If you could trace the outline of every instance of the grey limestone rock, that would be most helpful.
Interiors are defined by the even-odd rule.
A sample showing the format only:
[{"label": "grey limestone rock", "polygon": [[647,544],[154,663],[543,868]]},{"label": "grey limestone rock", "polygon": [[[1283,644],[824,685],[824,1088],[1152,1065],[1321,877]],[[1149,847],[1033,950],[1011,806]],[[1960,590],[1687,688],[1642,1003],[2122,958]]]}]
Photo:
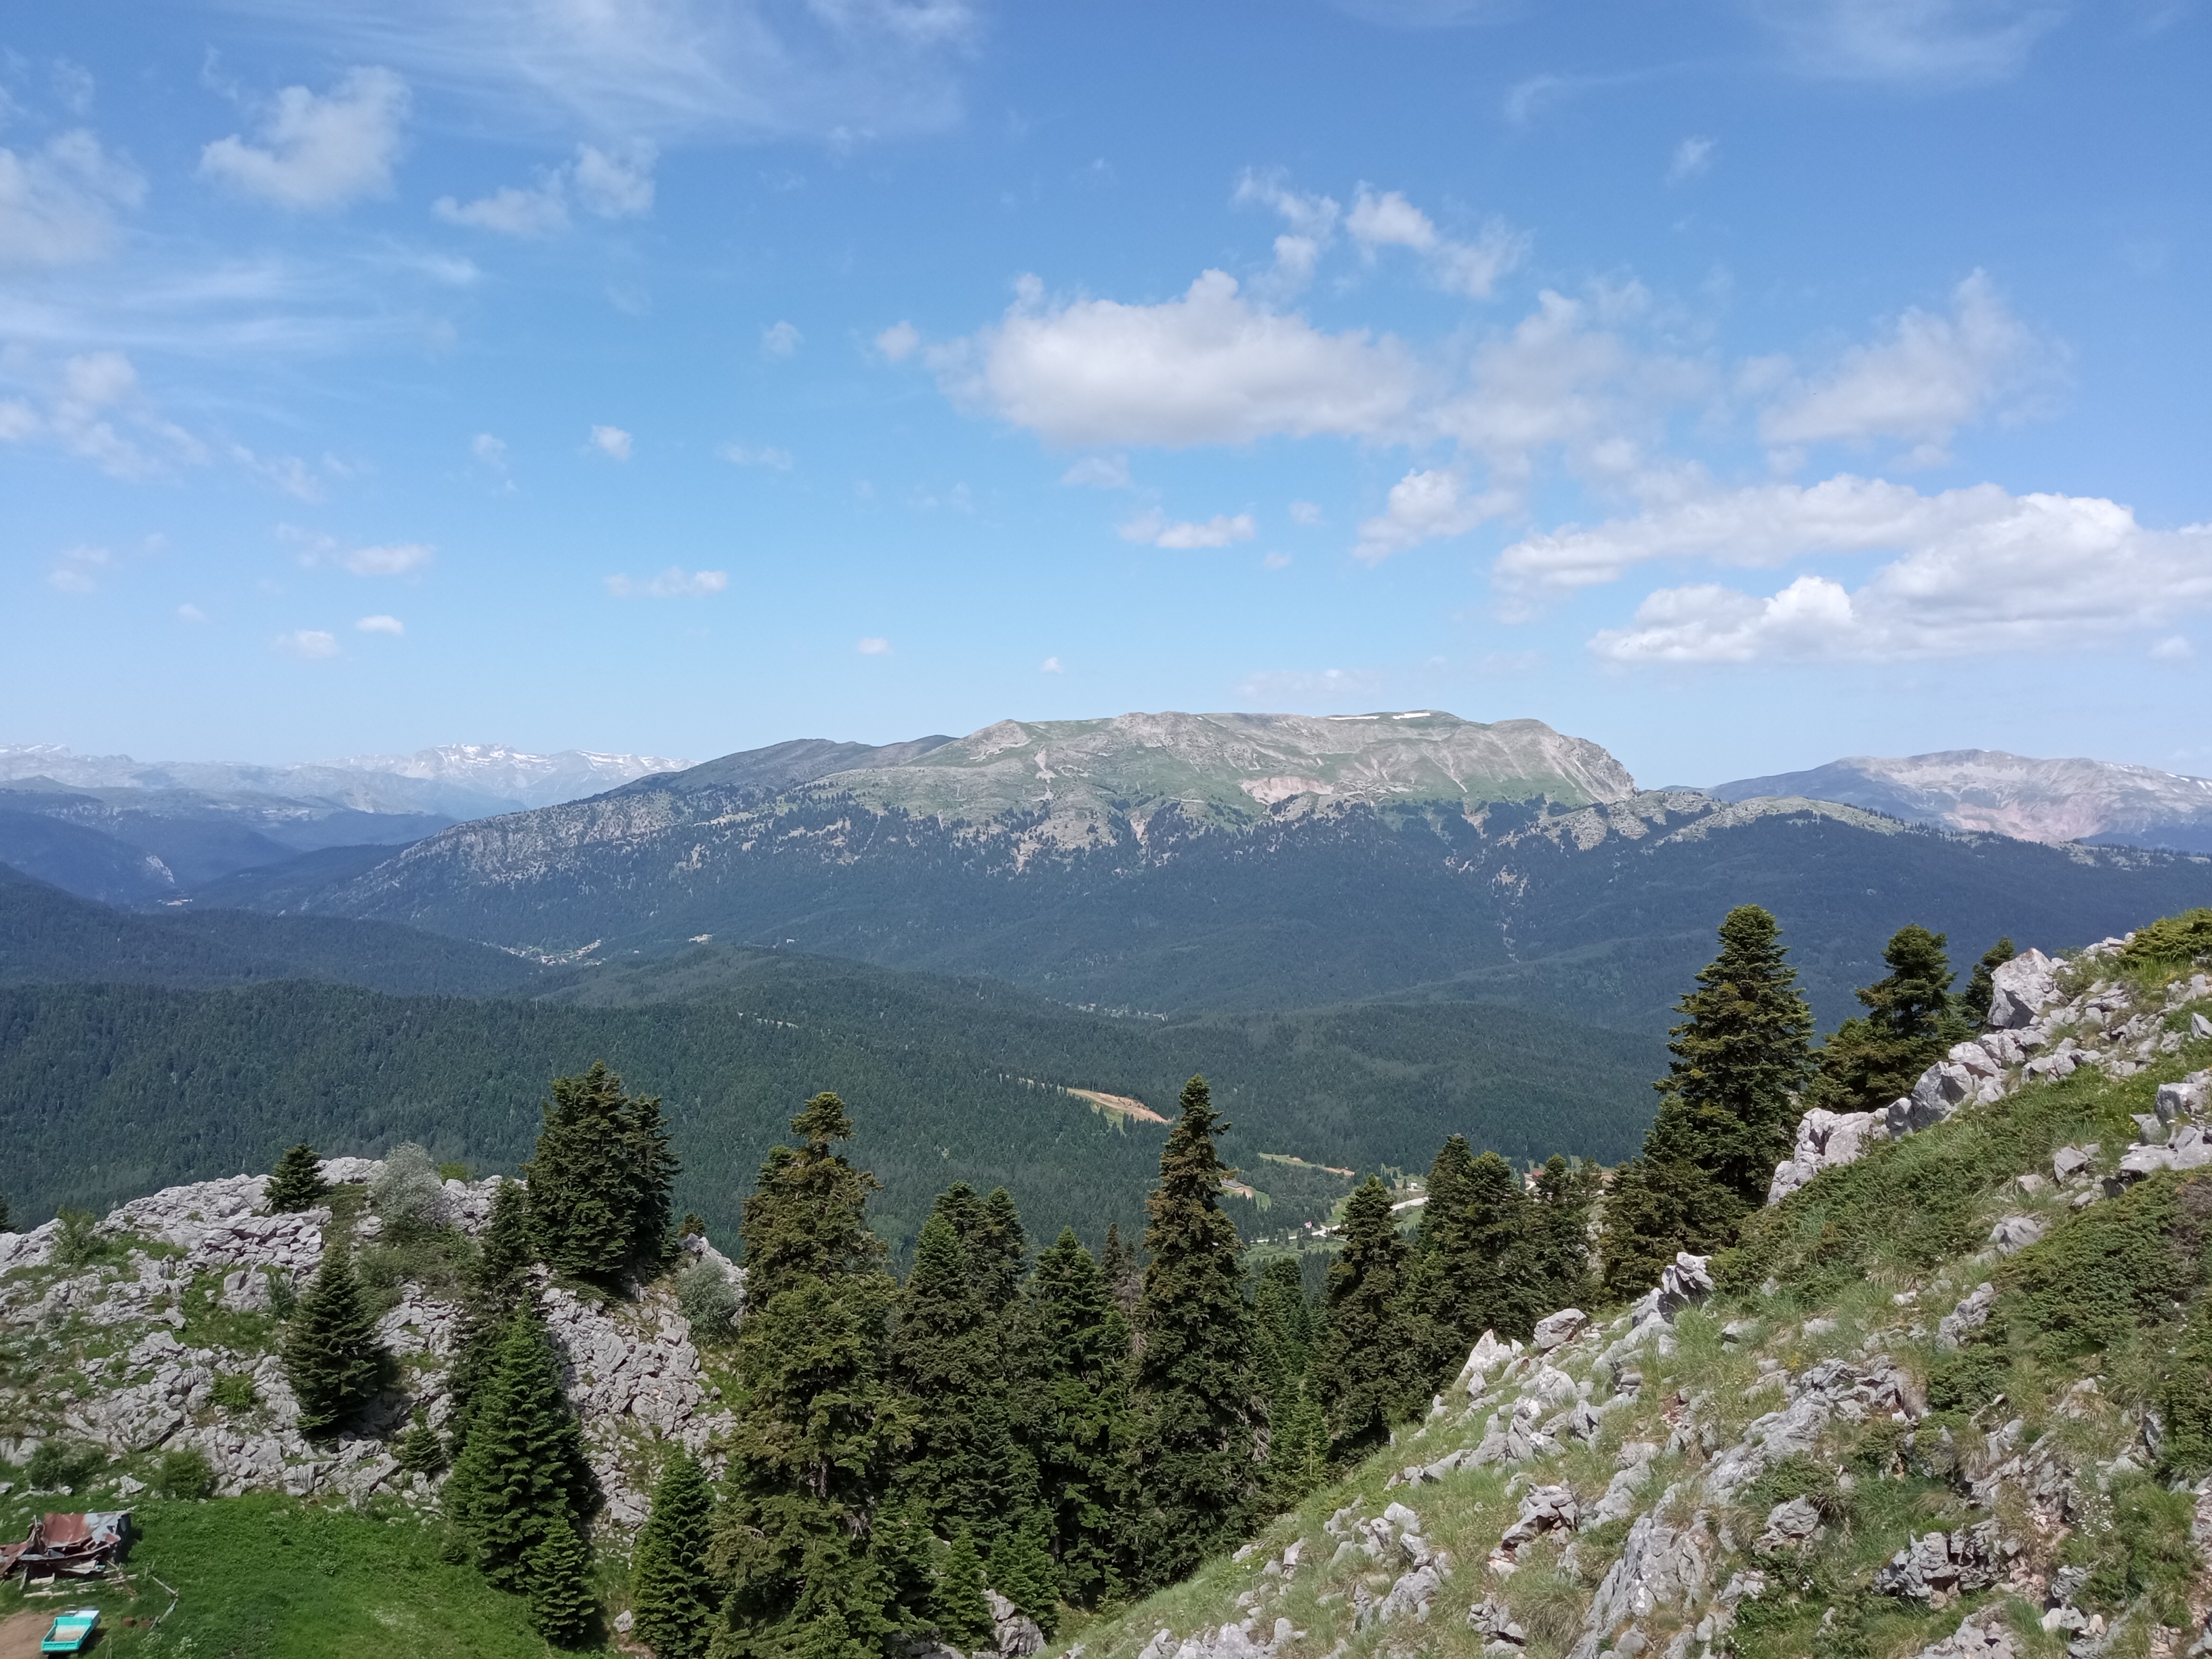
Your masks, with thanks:
[{"label": "grey limestone rock", "polygon": [[1589,1323],[1589,1316],[1578,1309],[1566,1308],[1557,1311],[1539,1321],[1534,1328],[1531,1346],[1537,1354],[1547,1355],[1571,1340]]},{"label": "grey limestone rock", "polygon": [[2033,947],[1993,970],[1993,1000],[1986,1023],[1998,1030],[2016,1030],[2031,1024],[2044,1010],[2061,1000],[2057,981],[2057,964]]}]

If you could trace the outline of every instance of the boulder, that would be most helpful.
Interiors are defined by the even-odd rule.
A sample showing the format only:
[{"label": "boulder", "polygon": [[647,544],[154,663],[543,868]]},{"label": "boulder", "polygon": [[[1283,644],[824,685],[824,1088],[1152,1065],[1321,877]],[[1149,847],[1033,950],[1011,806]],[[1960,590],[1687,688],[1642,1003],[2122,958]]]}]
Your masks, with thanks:
[{"label": "boulder", "polygon": [[1547,1354],[1571,1341],[1589,1323],[1589,1316],[1579,1309],[1567,1308],[1557,1311],[1539,1321],[1534,1328],[1531,1346],[1537,1354]]},{"label": "boulder", "polygon": [[2159,1085],[2155,1097],[2155,1114],[2161,1121],[2171,1123],[2177,1119],[2208,1115],[2208,1096],[2212,1096],[2212,1071],[2195,1073],[2179,1081]]},{"label": "boulder", "polygon": [[1486,1330],[1473,1347],[1455,1382],[1455,1388],[1473,1395],[1486,1383],[1489,1373],[1506,1365],[1522,1352],[1522,1345],[1516,1340],[1499,1340],[1494,1331]]},{"label": "boulder", "polygon": [[1923,1650],[1916,1659],[2020,1659],[2022,1651],[2006,1620],[2004,1607],[1998,1604],[1984,1607],[1967,1617],[1954,1634]]},{"label": "boulder", "polygon": [[1802,1496],[1775,1505],[1769,1512],[1765,1528],[1753,1546],[1759,1553],[1801,1553],[1822,1531],[1819,1510],[1809,1498]]},{"label": "boulder", "polygon": [[1962,1299],[1938,1323],[1937,1345],[1940,1349],[1954,1350],[1960,1346],[1967,1335],[1985,1325],[1995,1303],[1996,1292],[1993,1283],[1984,1281]]},{"label": "boulder", "polygon": [[1872,1144],[1887,1137],[1883,1115],[1869,1112],[1839,1114],[1815,1107],[1800,1117],[1792,1157],[1776,1167],[1766,1202],[1774,1205],[1810,1182],[1821,1170],[1856,1162]]},{"label": "boulder", "polygon": [[1993,1225],[1989,1237],[2000,1255],[2011,1255],[2040,1240],[2047,1231],[2047,1222],[2039,1215],[2014,1214],[2002,1218]]},{"label": "boulder", "polygon": [[1987,1015],[1987,1024],[1998,1030],[2016,1030],[2031,1024],[2044,1010],[2061,999],[2057,980],[2057,964],[2033,947],[1993,970],[1993,1000]]}]

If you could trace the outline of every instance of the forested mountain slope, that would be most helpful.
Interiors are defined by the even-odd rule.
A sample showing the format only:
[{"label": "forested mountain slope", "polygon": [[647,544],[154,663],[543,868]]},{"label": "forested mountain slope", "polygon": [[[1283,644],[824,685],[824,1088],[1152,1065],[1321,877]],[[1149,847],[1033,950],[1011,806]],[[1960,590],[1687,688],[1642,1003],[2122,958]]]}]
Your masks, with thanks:
[{"label": "forested mountain slope", "polygon": [[405,927],[337,917],[264,915],[244,910],[166,908],[145,913],[114,908],[31,879],[0,864],[0,983],[87,981],[204,987],[289,979],[330,981],[403,994],[531,995],[559,983],[562,975],[498,950]]},{"label": "forested mountain slope", "polygon": [[[793,1100],[830,1088],[851,1099],[863,1125],[862,1148],[887,1185],[871,1213],[882,1233],[903,1248],[934,1188],[952,1179],[1017,1187],[1049,1227],[1135,1225],[1157,1152],[1157,1126],[1111,1121],[1067,1087],[1133,1097],[1164,1110],[1194,1072],[1212,1077],[1237,1126],[1231,1154],[1279,1205],[1243,1206],[1248,1231],[1274,1231],[1324,1215],[1345,1188],[1260,1159],[1267,1152],[1356,1169],[1419,1166],[1444,1133],[1458,1130],[1517,1159],[1564,1148],[1611,1159],[1632,1149],[1650,1113],[1649,1042],[1506,1007],[1370,1005],[1298,1013],[1208,1016],[1168,1023],[1086,1015],[989,982],[949,981],[758,952],[750,964],[692,959],[715,988],[701,995],[613,1006],[376,994],[346,986],[286,982],[210,991],[109,984],[0,988],[0,1168],[15,1214],[40,1218],[58,1204],[96,1206],[165,1184],[264,1164],[276,1147],[305,1138],[331,1152],[370,1152],[405,1138],[479,1168],[511,1170],[529,1148],[547,1079],[603,1058],[636,1087],[664,1095],[686,1169],[680,1202],[727,1228],[748,1173],[781,1132]],[[613,981],[586,981],[574,994],[617,993]]]},{"label": "forested mountain slope", "polygon": [[1243,830],[1203,828],[1164,805],[1137,827],[1124,817],[1083,851],[1031,838],[1044,817],[1008,817],[988,827],[868,808],[823,786],[766,803],[709,790],[683,795],[647,790],[460,827],[298,903],[562,956],[664,956],[700,934],[942,972],[993,974],[1071,1003],[1145,1010],[1293,1007],[1412,993],[1505,1000],[1620,1029],[1662,1031],[1676,989],[1699,963],[1712,918],[1736,902],[1759,902],[1780,917],[1819,1014],[1840,1018],[1881,937],[1909,920],[1948,933],[1962,953],[2005,932],[2076,943],[2212,897],[2212,860],[2121,849],[2062,848],[1915,829],[1858,809],[1795,799],[1725,805],[1693,792],[1652,792],[1561,813],[1537,805],[1353,806],[1263,813]]}]

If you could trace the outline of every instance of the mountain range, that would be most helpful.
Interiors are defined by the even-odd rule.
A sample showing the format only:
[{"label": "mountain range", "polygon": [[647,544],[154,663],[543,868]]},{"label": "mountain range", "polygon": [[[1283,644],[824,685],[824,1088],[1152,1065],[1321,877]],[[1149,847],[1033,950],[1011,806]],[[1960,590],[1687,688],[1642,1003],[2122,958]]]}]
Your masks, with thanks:
[{"label": "mountain range", "polygon": [[2212,781],[2144,767],[2082,759],[2036,759],[1994,750],[1960,750],[1893,758],[1852,757],[1804,771],[1743,779],[1713,786],[1707,793],[1726,801],[1794,794],[1850,804],[1917,823],[2051,843],[2070,842],[2212,852]]},{"label": "mountain range", "polygon": [[744,752],[570,803],[449,827],[398,852],[307,874],[295,864],[232,878],[223,902],[264,909],[397,922],[563,963],[648,962],[703,942],[811,951],[912,970],[992,975],[1073,1005],[1152,1012],[1310,1007],[1369,997],[1467,999],[1540,1010],[1620,1030],[1657,1033],[1729,905],[1757,898],[1782,917],[1818,1011],[1831,1020],[1850,1010],[1850,988],[1877,976],[1881,941],[1908,920],[1947,931],[1957,952],[1976,954],[2008,925],[2059,939],[2099,938],[2144,910],[2179,908],[2212,896],[2212,860],[2147,849],[2045,846],[2001,835],[1942,833],[1858,806],[1788,794],[1729,802],[1699,790],[1646,790],[1603,748],[1530,720],[1483,725],[1432,710],[1344,718],[1167,713],[1073,722],[1001,722],[958,739],[933,737],[881,748],[810,741]]},{"label": "mountain range", "polygon": [[570,751],[541,757],[497,745],[454,744],[404,756],[368,756],[327,764],[273,767],[225,763],[140,763],[126,756],[86,757],[56,745],[0,746],[0,861],[82,895],[118,903],[167,902],[237,871],[266,866],[329,848],[402,846],[462,820],[541,806],[604,790],[655,772],[684,769],[684,760]]}]

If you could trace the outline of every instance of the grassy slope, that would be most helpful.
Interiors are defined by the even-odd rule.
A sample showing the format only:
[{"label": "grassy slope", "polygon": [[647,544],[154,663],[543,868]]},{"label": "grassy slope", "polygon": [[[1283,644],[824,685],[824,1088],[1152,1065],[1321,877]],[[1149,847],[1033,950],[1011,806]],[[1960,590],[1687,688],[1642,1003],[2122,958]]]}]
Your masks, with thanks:
[{"label": "grassy slope", "polygon": [[[1183,1637],[1257,1614],[1262,1640],[1282,1616],[1300,1633],[1280,1650],[1285,1659],[1372,1659],[1417,1652],[1425,1659],[1475,1659],[1486,1638],[1468,1627],[1468,1609],[1494,1590],[1528,1631],[1529,1659],[1559,1659],[1573,1644],[1601,1576],[1620,1554],[1625,1522],[1585,1533],[1565,1559],[1557,1536],[1525,1547],[1510,1577],[1485,1568],[1530,1484],[1566,1482],[1586,1507],[1603,1492],[1632,1440],[1661,1448],[1634,1509],[1683,1526],[1701,1509],[1722,1543],[1705,1595],[1741,1570],[1764,1570],[1775,1587],[1746,1613],[1730,1640],[1743,1659],[1900,1659],[1953,1632],[1964,1614],[1993,1601],[2008,1606],[2024,1655],[2057,1659],[2064,1646],[2037,1625],[2041,1610],[1992,1589],[1938,1608],[1871,1593],[1872,1573],[1916,1535],[1981,1522],[1961,1488],[2002,1419],[2022,1417],[2017,1447],[2028,1449],[2047,1431],[2080,1468],[2142,1451],[2141,1419],[2178,1370],[2179,1313],[2164,1294],[2130,1294],[2113,1261],[2171,1266],[2179,1249],[2202,1297],[2212,1272],[2196,1240],[2159,1232],[2162,1217],[2192,1209],[2166,1175],[2077,1212],[2071,1191],[2021,1192],[2013,1182],[2062,1145],[2102,1142],[2101,1170],[2112,1170],[2160,1084],[2212,1063],[2212,1042],[2197,1041],[2145,1073],[2110,1084],[2093,1070],[2018,1093],[1828,1173],[1758,1222],[1740,1254],[1720,1261],[1735,1291],[1679,1316],[1673,1355],[1638,1354],[1644,1383],[1635,1402],[1607,1411],[1596,1441],[1520,1468],[1453,1472],[1437,1483],[1384,1490],[1394,1470],[1477,1444],[1498,1394],[1470,1408],[1465,1397],[1269,1526],[1246,1561],[1214,1560],[1193,1578],[1122,1612],[1064,1629],[1058,1647],[1080,1643],[1087,1659],[1133,1659],[1162,1628]],[[2103,1485],[2085,1472],[2081,1512],[2070,1531],[2037,1533],[2010,1494],[1996,1511],[2008,1530],[2029,1534],[2038,1570],[2078,1563],[2094,1572],[2078,1605],[2111,1618],[2130,1611],[2134,1634],[2116,1652],[2142,1654],[2155,1623],[2189,1623],[2186,1590],[2205,1601],[2204,1565],[2188,1544],[2190,1498],[2115,1464]],[[1937,1399],[1901,1457],[1889,1424],[1837,1425],[1817,1458],[1782,1464],[1727,1506],[1708,1507],[1692,1483],[1710,1456],[1786,1399],[1767,1374],[1871,1352],[1888,1353]],[[1409,1505],[1456,1563],[1425,1624],[1405,1619],[1355,1632],[1350,1597],[1363,1580],[1378,1599],[1405,1563],[1330,1562],[1342,1539],[1327,1529],[1336,1511],[1374,1517],[1394,1500]],[[1808,1556],[1754,1558],[1750,1548],[1773,1504],[1808,1492],[1833,1508],[1824,1534]],[[2008,1294],[1966,1364],[1933,1341],[1935,1321],[1978,1282],[1991,1278]],[[2002,1262],[1985,1245],[1996,1218],[2039,1215],[2051,1230],[2045,1242]],[[1603,1402],[1613,1382],[1595,1358],[1612,1334],[1600,1331],[1554,1356]],[[2083,1299],[2112,1304],[2102,1340],[2086,1346],[2063,1328]],[[1695,1616],[1662,1601],[1644,1624],[1655,1656]],[[1265,1574],[1266,1562],[1303,1538],[1304,1561],[1285,1580]],[[2212,1176],[2197,1173],[2194,1209],[2212,1212]],[[1958,1395],[1960,1374],[1978,1365],[1979,1391]],[[2001,1389],[2002,1411],[1972,1411]]]},{"label": "grassy slope", "polygon": [[[522,1601],[491,1589],[474,1570],[441,1559],[441,1529],[398,1514],[356,1513],[272,1494],[203,1502],[140,1502],[133,1511],[141,1534],[126,1563],[137,1595],[119,1583],[71,1592],[60,1600],[30,1597],[14,1582],[0,1590],[0,1618],[26,1607],[100,1607],[104,1615],[100,1653],[277,1659],[540,1659],[549,1650],[528,1628]],[[8,1534],[21,1537],[29,1520],[27,1505],[0,1507]],[[156,1578],[179,1591],[175,1611],[151,1627],[171,1600]]]}]

